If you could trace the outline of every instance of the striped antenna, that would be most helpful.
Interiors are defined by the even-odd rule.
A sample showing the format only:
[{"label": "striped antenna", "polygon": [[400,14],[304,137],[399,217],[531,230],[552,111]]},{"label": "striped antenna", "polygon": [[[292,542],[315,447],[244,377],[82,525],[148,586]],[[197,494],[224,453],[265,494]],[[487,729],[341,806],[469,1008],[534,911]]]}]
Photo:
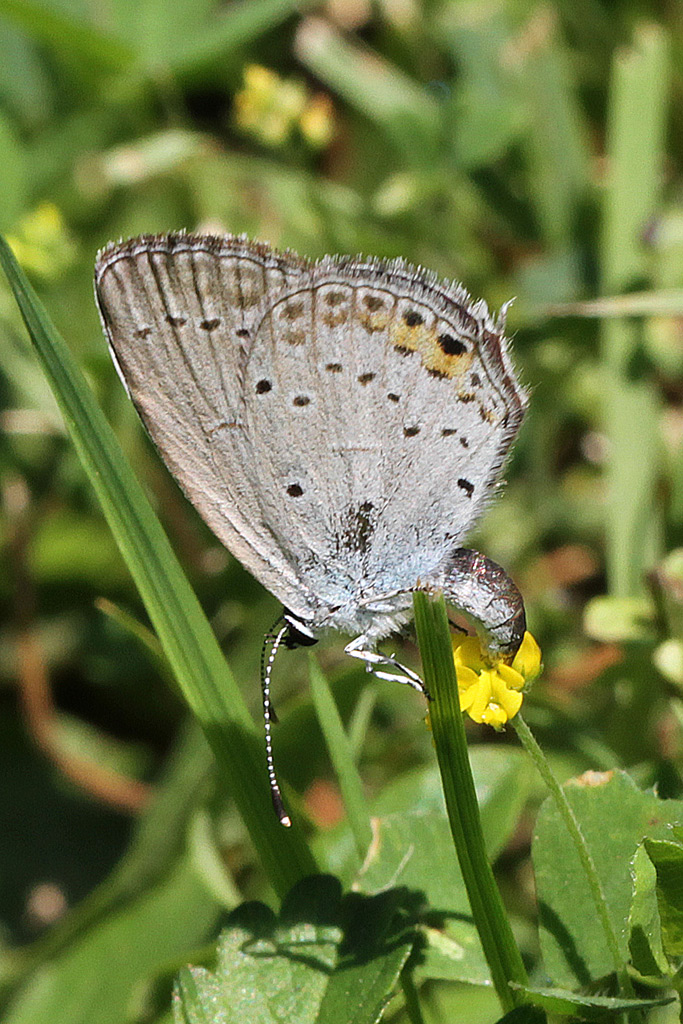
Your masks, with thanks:
[{"label": "striped antenna", "polygon": [[[274,768],[271,727],[277,719],[271,703],[270,694],[270,686],[273,664],[279,648],[289,629],[289,625],[286,621],[275,635],[269,634],[264,638],[261,661],[261,683],[265,730],[266,758],[267,771],[273,805],[279,820],[283,826],[290,827],[292,823],[290,817],[286,812]],[[266,659],[266,646],[268,642],[273,643]]]}]

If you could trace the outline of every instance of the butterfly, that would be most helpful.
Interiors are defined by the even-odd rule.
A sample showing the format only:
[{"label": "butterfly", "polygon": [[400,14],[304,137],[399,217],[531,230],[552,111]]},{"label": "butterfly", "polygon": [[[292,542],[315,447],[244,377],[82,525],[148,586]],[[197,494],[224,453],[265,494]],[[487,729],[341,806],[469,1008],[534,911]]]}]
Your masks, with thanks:
[{"label": "butterfly", "polygon": [[496,491],[500,471],[523,418],[528,397],[515,376],[504,331],[505,309],[497,320],[462,288],[403,261],[341,256],[309,261],[242,237],[177,234],[139,237],[106,247],[98,256],[94,283],[102,322],[119,375],[166,464],[216,536],[286,608],[262,672],[268,770],[276,811],[288,825],[272,763],[270,677],[277,647],[311,643],[329,629],[355,636],[345,649],[381,677],[403,681],[425,692],[420,677],[377,649],[377,643],[410,621],[415,587],[443,589],[447,599],[482,623],[493,649],[512,657],[526,630],[523,601],[515,585],[497,564],[460,545]]}]

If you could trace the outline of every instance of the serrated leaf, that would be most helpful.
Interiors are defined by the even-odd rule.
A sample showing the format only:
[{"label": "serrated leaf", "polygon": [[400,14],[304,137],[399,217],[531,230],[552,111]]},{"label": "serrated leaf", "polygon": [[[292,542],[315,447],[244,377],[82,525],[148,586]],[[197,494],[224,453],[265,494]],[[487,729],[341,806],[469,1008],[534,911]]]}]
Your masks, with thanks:
[{"label": "serrated leaf", "polygon": [[217,970],[214,974],[198,967],[182,972],[177,982],[174,1008],[176,1024],[279,1024],[290,1021],[299,1024],[377,1024],[415,941],[415,931],[406,929],[401,890],[392,890],[371,898],[353,893],[342,896],[339,881],[327,875],[304,879],[286,896],[278,919],[270,909],[259,903],[244,904],[233,913],[219,941]]},{"label": "serrated leaf", "polygon": [[579,1012],[586,1020],[603,1020],[611,1016],[634,1010],[643,1010],[670,1003],[674,997],[668,995],[650,999],[626,999],[614,997],[587,995],[572,992],[557,988],[533,988],[518,985],[512,982],[510,986],[522,993],[535,1005],[557,1015],[575,1017]]}]

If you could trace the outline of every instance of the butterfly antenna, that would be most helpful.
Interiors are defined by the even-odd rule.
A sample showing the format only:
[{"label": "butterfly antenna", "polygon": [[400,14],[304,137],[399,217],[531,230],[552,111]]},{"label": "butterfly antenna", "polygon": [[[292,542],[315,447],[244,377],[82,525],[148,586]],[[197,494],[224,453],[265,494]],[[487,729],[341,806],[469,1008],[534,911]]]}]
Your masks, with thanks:
[{"label": "butterfly antenna", "polygon": [[[271,627],[264,636],[261,650],[260,667],[260,676],[262,683],[265,677],[268,646],[274,642],[277,635],[276,631],[279,626],[284,621],[284,614],[281,614],[275,621]],[[277,721],[274,710],[271,707],[271,721]]]},{"label": "butterfly antenna", "polygon": [[[274,766],[271,727],[273,722],[277,720],[270,700],[270,687],[273,665],[279,648],[290,626],[286,622],[274,637],[267,636],[262,649],[261,666],[261,683],[265,730],[266,760],[268,777],[273,805],[276,813],[281,824],[287,827],[291,826],[291,819],[285,810],[281,792],[276,777]],[[266,656],[266,643],[272,639],[272,647]]]}]

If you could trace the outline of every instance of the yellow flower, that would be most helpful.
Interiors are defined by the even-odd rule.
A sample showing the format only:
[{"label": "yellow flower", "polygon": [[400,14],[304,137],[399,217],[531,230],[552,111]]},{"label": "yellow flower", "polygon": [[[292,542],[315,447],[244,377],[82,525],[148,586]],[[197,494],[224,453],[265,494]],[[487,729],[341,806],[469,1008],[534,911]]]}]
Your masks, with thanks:
[{"label": "yellow flower", "polygon": [[521,645],[511,664],[505,663],[500,657],[492,656],[485,651],[477,637],[461,636],[455,638],[453,642],[454,657],[461,710],[467,712],[474,721],[490,725],[499,730],[516,715],[522,704],[524,687],[539,675],[541,668],[541,651],[536,641],[530,633],[526,631]]},{"label": "yellow flower", "polygon": [[243,88],[235,95],[234,117],[239,128],[256,136],[263,144],[275,147],[284,145],[299,137],[314,149],[326,146],[333,136],[332,102],[329,97],[323,94],[312,95],[303,83],[293,78],[283,78],[274,71],[259,65],[252,64],[245,67],[243,75]]},{"label": "yellow flower", "polygon": [[17,259],[25,269],[34,274],[48,279],[57,277],[72,263],[76,253],[76,247],[57,206],[51,202],[43,201],[38,206],[26,213],[16,225],[14,233],[8,235],[7,239]]}]

